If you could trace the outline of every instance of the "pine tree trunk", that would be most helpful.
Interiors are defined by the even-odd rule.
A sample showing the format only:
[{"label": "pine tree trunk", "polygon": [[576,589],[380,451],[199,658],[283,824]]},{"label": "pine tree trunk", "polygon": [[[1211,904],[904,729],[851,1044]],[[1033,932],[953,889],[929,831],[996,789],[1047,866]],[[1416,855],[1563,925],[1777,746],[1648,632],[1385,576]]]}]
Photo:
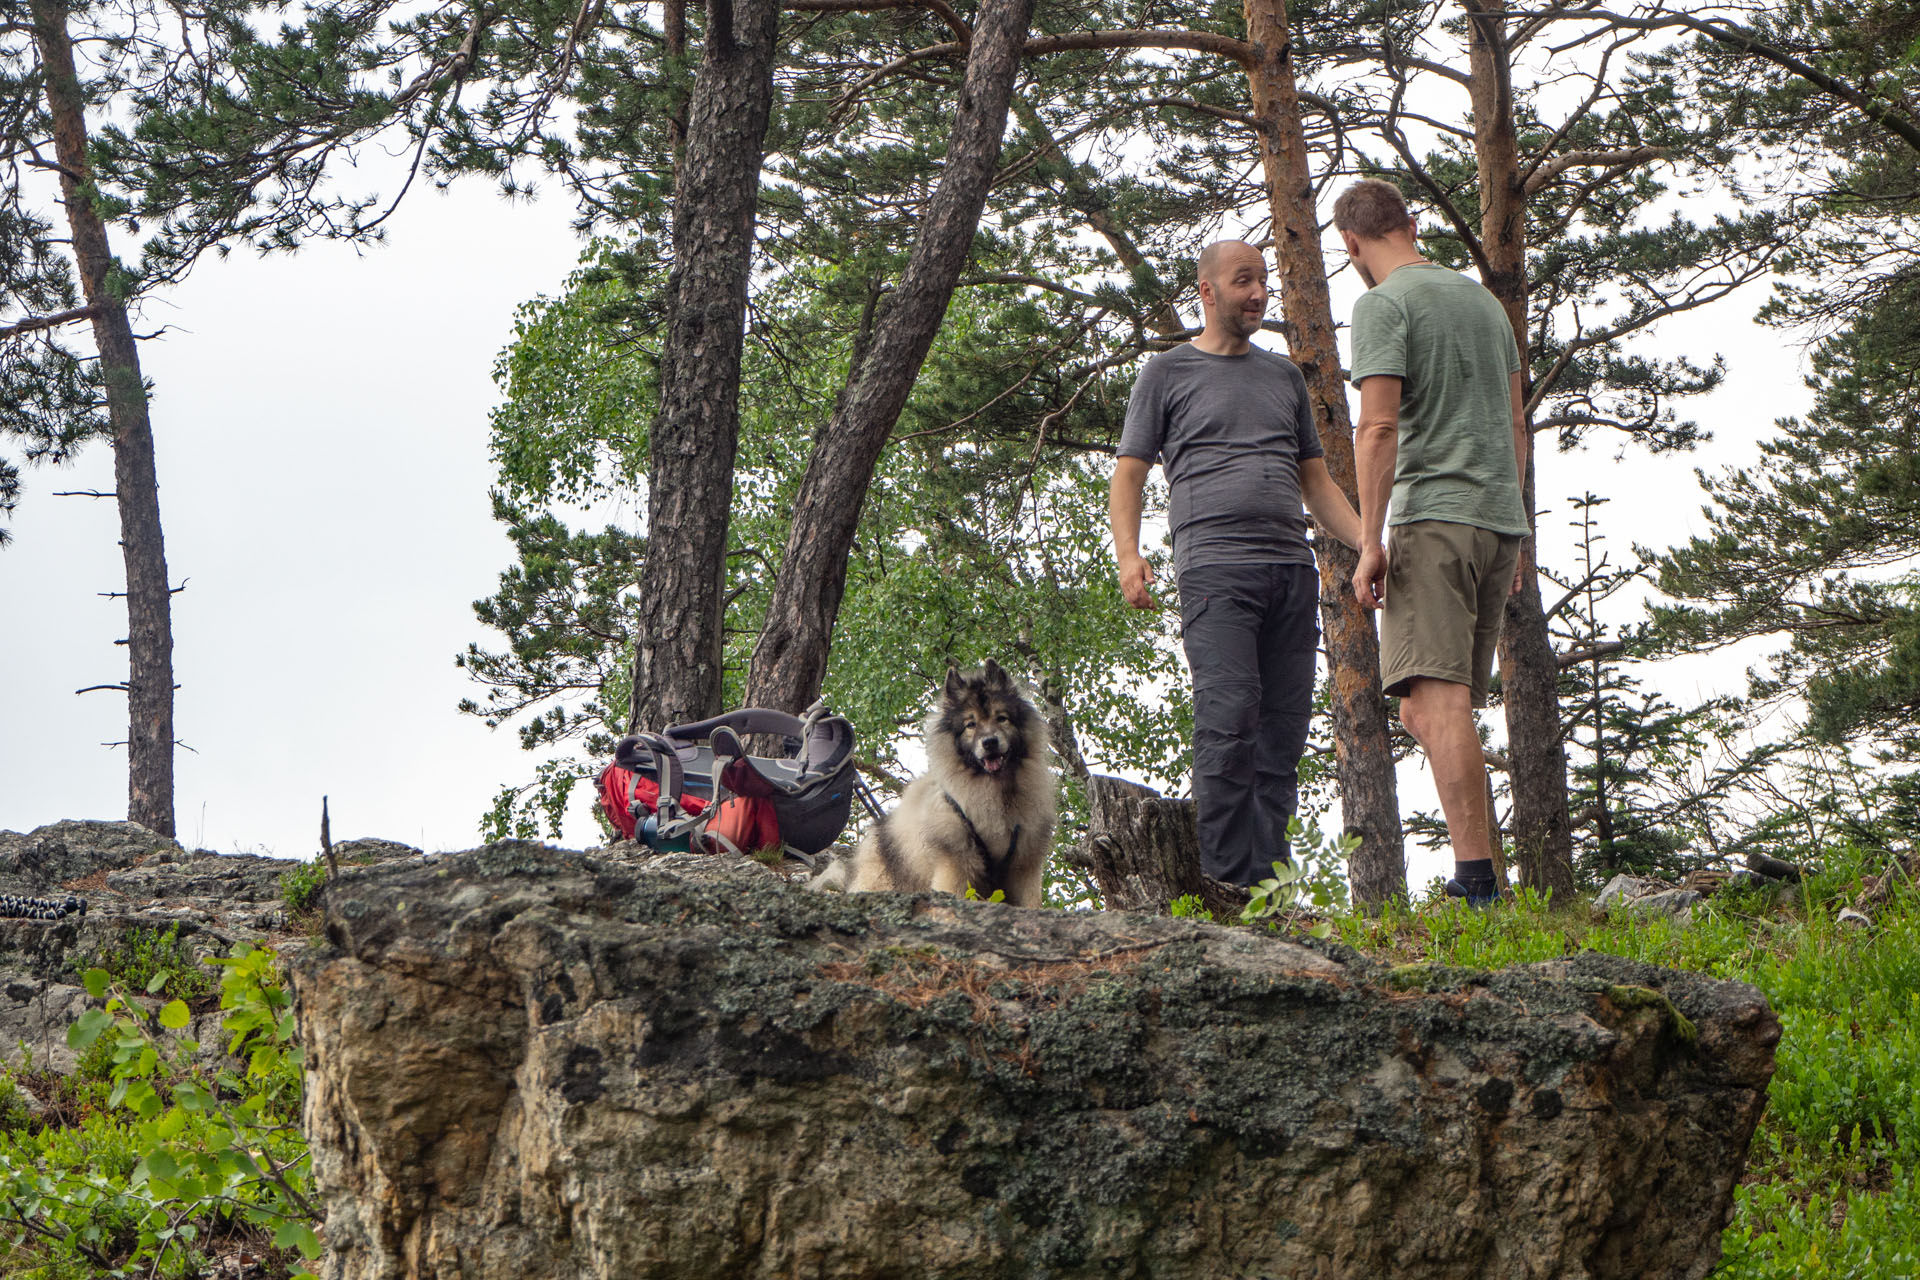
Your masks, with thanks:
[{"label": "pine tree trunk", "polygon": [[658,729],[715,714],[721,701],[724,587],[731,495],[737,444],[739,382],[759,176],[772,97],[772,67],[778,16],[778,0],[710,0],[706,44],[687,110],[686,146],[676,179],[673,237],[674,262],[668,285],[667,336],[659,362],[660,401],[650,440],[647,553],[640,579],[629,730]]},{"label": "pine tree trunk", "polygon": [[[1567,763],[1558,702],[1558,671],[1536,573],[1528,572],[1521,592],[1507,599],[1499,646],[1499,660],[1509,740],[1510,778],[1513,799],[1511,825],[1520,884],[1564,898],[1572,891],[1571,832],[1567,804]],[[1521,353],[1528,351],[1524,200],[1512,99],[1510,55],[1505,38],[1505,0],[1467,0],[1471,24],[1470,69],[1487,285],[1506,309]],[[1522,490],[1531,530],[1536,503],[1535,472],[1531,449]]]},{"label": "pine tree trunk", "polygon": [[[1254,55],[1249,71],[1274,224],[1275,251],[1291,355],[1305,377],[1329,472],[1351,501],[1358,503],[1352,429],[1323,259],[1308,155],[1300,118],[1284,0],[1245,0],[1245,17]],[[1371,618],[1348,589],[1357,556],[1329,537],[1318,538],[1322,615],[1331,674],[1333,726],[1345,829],[1362,840],[1349,862],[1350,884],[1356,903],[1375,905],[1406,894],[1404,844],[1379,666],[1378,642]]]},{"label": "pine tree trunk", "polygon": [[940,325],[971,245],[998,161],[1013,87],[1035,0],[984,0],[974,31],[957,112],[941,176],[899,286],[883,308],[871,341],[812,453],[795,502],[793,519],[761,636],[755,650],[747,695],[750,705],[798,712],[819,696],[858,522],[875,468]]},{"label": "pine tree trunk", "polygon": [[84,94],[77,77],[65,6],[58,0],[32,0],[30,6],[45,79],[45,90],[74,254],[91,319],[114,439],[116,497],[120,517],[128,612],[129,790],[128,820],[168,837],[174,836],[174,688],[169,581],[165,557],[149,406],[135,341],[104,222],[93,204]]}]

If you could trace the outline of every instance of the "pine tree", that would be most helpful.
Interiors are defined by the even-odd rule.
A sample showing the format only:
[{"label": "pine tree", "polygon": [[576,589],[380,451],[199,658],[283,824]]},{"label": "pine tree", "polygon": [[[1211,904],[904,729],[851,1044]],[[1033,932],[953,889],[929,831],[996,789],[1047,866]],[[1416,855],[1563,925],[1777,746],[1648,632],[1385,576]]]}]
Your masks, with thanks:
[{"label": "pine tree", "polygon": [[[1752,677],[1750,706],[1803,703],[1811,765],[1822,780],[1846,774],[1849,750],[1885,765],[1877,781],[1887,815],[1911,815],[1912,767],[1920,758],[1920,472],[1915,461],[1920,432],[1915,393],[1920,377],[1920,258],[1910,232],[1920,201],[1920,78],[1910,52],[1920,29],[1920,9],[1909,3],[1873,3],[1851,11],[1795,6],[1760,15],[1751,26],[1709,25],[1673,74],[1687,74],[1755,147],[1782,157],[1810,180],[1794,198],[1793,216],[1807,232],[1786,264],[1811,284],[1782,288],[1764,313],[1772,322],[1813,335],[1812,407],[1804,417],[1782,419],[1754,465],[1701,478],[1713,531],[1660,557],[1657,585],[1676,602],[1654,610],[1654,637],[1668,651],[1711,649],[1763,636],[1788,642]],[[1818,764],[1837,746],[1839,765]]]},{"label": "pine tree", "polygon": [[[96,177],[88,112],[166,63],[141,29],[151,15],[141,4],[70,5],[64,0],[33,0],[0,30],[0,95],[9,104],[0,118],[0,145],[10,175],[0,199],[0,304],[13,316],[0,324],[0,381],[7,391],[0,429],[23,442],[29,461],[63,461],[90,438],[110,438],[115,456],[113,497],[120,513],[128,617],[128,678],[92,689],[123,691],[128,701],[129,820],[170,837],[174,832],[174,693],[171,606],[150,415],[130,312],[151,282],[114,255],[108,225],[128,210]],[[66,235],[32,205],[51,194],[29,174],[45,169],[56,184]],[[20,483],[16,466],[0,466],[0,508],[12,509]],[[66,333],[83,322],[89,329],[92,353],[70,346]]]}]

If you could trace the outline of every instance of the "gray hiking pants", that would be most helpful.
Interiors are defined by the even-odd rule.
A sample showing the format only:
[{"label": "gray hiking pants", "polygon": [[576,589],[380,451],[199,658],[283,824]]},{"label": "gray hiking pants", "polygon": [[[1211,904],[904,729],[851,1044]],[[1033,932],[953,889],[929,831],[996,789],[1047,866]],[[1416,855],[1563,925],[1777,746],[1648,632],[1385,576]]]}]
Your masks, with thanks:
[{"label": "gray hiking pants", "polygon": [[1307,739],[1314,692],[1318,636],[1318,573],[1308,564],[1190,566],[1178,579],[1183,640],[1194,684],[1193,792],[1196,799],[1201,866],[1209,876],[1244,886],[1270,875],[1273,861],[1291,861],[1286,828],[1298,805],[1298,765]]}]

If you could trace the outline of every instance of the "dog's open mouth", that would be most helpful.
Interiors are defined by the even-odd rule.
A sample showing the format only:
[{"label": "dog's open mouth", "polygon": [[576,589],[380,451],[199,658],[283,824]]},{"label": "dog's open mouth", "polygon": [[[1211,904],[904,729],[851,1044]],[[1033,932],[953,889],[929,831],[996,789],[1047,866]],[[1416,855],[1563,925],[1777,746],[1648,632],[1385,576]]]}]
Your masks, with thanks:
[{"label": "dog's open mouth", "polygon": [[1007,762],[1008,757],[1003,754],[995,754],[981,756],[981,767],[990,774],[1001,772]]}]

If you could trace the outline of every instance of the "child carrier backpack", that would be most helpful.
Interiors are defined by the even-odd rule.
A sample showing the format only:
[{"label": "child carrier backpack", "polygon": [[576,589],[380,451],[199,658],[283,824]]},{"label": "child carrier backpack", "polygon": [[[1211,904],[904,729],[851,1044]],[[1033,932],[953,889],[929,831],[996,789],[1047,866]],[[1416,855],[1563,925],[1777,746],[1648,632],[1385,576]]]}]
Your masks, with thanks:
[{"label": "child carrier backpack", "polygon": [[[637,839],[657,850],[752,851],[778,848],[808,864],[844,832],[857,795],[875,817],[879,810],[855,768],[853,731],[849,722],[817,703],[802,717],[751,707],[656,733],[629,734],[616,745],[615,761],[598,776],[602,809],[622,838]],[[756,734],[781,736],[786,750],[780,757],[749,755],[743,740]]]}]

